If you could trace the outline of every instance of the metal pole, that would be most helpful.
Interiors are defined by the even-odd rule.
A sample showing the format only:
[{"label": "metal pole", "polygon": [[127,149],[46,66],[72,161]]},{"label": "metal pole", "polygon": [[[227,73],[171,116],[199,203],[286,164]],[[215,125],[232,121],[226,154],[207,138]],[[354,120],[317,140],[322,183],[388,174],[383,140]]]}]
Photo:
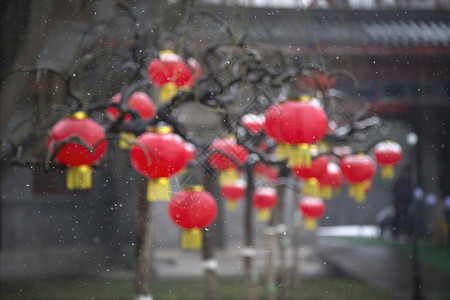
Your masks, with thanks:
[{"label": "metal pole", "polygon": [[410,168],[410,179],[414,188],[413,214],[412,219],[413,232],[412,245],[412,255],[413,289],[413,300],[423,300],[422,289],[422,282],[419,258],[419,247],[418,243],[419,235],[419,211],[418,206],[419,202],[423,195],[419,186],[419,174],[418,155],[416,147],[418,140],[418,136],[414,133],[409,133],[406,138],[407,142],[410,147],[410,159],[411,163]]}]

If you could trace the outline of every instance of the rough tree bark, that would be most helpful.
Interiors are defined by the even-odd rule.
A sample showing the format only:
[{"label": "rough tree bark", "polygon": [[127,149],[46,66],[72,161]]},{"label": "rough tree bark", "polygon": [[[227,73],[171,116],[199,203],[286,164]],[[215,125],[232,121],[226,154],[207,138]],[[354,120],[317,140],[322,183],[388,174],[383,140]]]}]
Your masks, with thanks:
[{"label": "rough tree bark", "polygon": [[[278,202],[268,223],[266,230],[266,261],[267,265],[266,274],[267,296],[267,300],[273,300],[277,299],[277,296],[285,297],[286,281],[286,269],[285,252],[281,244],[277,244],[277,238],[279,238],[277,231],[278,231],[276,226],[283,220],[283,202],[285,197],[286,185],[280,183],[277,187]],[[277,249],[277,245],[280,246],[280,254],[279,252],[280,264],[279,275],[281,280],[280,282],[282,291],[278,291],[277,273],[277,269],[275,265],[275,253]],[[290,172],[289,168],[281,168],[279,177],[288,177]]]},{"label": "rough tree bark", "polygon": [[[217,264],[217,262],[214,257],[213,231],[210,227],[203,229],[203,238],[202,255],[204,267],[204,272],[206,287],[206,299],[211,300],[219,300],[218,289]],[[213,194],[214,188],[214,178],[212,177],[212,173],[207,171],[206,169],[204,179],[204,186],[205,190]]]},{"label": "rough tree bark", "polygon": [[245,280],[247,295],[246,299],[250,300],[254,300],[258,299],[257,289],[252,275],[253,271],[253,259],[255,252],[254,246],[253,227],[253,214],[252,197],[254,189],[254,178],[253,174],[254,170],[254,163],[248,163],[246,168],[247,176],[247,185],[245,206],[244,221],[244,226],[245,248],[243,251],[243,260],[244,266]]},{"label": "rough tree bark", "polygon": [[152,220],[151,215],[152,207],[151,203],[147,199],[147,181],[142,177],[139,190],[137,221],[136,241],[135,250],[135,262],[134,266],[135,270],[135,279],[134,283],[135,295],[135,299],[144,300],[148,300],[152,299],[150,291],[150,276],[151,274],[150,269],[151,265],[152,237]]},{"label": "rough tree bark", "polygon": [[274,258],[275,254],[276,246],[276,233],[274,225],[274,220],[273,215],[267,225],[265,233],[266,241],[266,288],[267,300],[276,300],[277,296],[276,271]]}]

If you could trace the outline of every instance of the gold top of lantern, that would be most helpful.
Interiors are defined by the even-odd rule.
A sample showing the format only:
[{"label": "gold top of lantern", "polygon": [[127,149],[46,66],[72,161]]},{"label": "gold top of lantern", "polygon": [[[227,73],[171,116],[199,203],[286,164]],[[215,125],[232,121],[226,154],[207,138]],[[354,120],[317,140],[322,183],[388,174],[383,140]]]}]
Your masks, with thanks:
[{"label": "gold top of lantern", "polygon": [[302,101],[306,102],[311,100],[312,98],[308,95],[303,95],[299,97],[299,100]]},{"label": "gold top of lantern", "polygon": [[163,126],[156,128],[156,132],[160,134],[165,134],[170,133],[174,130],[171,129],[173,128],[169,126]]},{"label": "gold top of lantern", "polygon": [[84,119],[88,117],[86,113],[82,111],[77,111],[73,113],[70,116],[71,118],[80,120]]},{"label": "gold top of lantern", "polygon": [[159,56],[160,56],[166,55],[173,54],[175,53],[171,50],[163,50],[159,52]]}]

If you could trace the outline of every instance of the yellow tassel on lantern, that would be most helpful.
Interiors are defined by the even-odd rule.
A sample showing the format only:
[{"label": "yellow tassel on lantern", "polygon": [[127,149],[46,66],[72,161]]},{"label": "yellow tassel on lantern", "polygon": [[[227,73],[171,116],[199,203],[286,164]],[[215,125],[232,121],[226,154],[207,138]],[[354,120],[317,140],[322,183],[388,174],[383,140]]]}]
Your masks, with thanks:
[{"label": "yellow tassel on lantern", "polygon": [[310,151],[309,144],[305,143],[300,143],[302,144],[293,145],[293,146],[289,148],[289,152],[288,163],[290,167],[308,167],[308,169],[311,165],[311,155]]},{"label": "yellow tassel on lantern", "polygon": [[271,215],[270,209],[264,208],[259,210],[258,209],[257,215],[257,219],[260,221],[268,221],[270,219]]},{"label": "yellow tassel on lantern", "polygon": [[201,249],[203,237],[202,236],[202,231],[198,228],[194,228],[190,229],[183,229],[181,237],[181,245],[182,249]]},{"label": "yellow tassel on lantern", "polygon": [[380,174],[382,179],[390,179],[394,178],[395,171],[394,170],[394,166],[390,164],[385,165],[381,166],[381,174]]},{"label": "yellow tassel on lantern", "polygon": [[317,227],[317,223],[316,219],[312,218],[306,218],[304,221],[304,225],[305,229],[309,230],[313,230]]},{"label": "yellow tassel on lantern", "polygon": [[236,169],[230,168],[219,172],[219,185],[222,186],[226,185],[233,184],[238,180],[238,173]]},{"label": "yellow tassel on lantern", "polygon": [[81,165],[74,167],[70,167],[67,171],[66,183],[67,189],[71,190],[78,189],[82,190],[83,189],[90,189],[92,186],[92,168],[88,165]]},{"label": "yellow tassel on lantern", "polygon": [[234,200],[230,200],[226,201],[226,209],[230,211],[236,211],[238,208],[238,201]]},{"label": "yellow tassel on lantern", "polygon": [[290,157],[289,156],[290,145],[285,143],[280,143],[282,144],[277,144],[276,149],[276,156],[277,160],[283,160]]},{"label": "yellow tassel on lantern", "polygon": [[147,200],[152,202],[155,201],[169,201],[170,199],[170,183],[169,178],[163,177],[159,178],[153,178],[148,180],[147,191]]},{"label": "yellow tassel on lantern", "polygon": [[175,83],[169,82],[170,83],[166,83],[161,86],[159,97],[161,103],[165,103],[172,99],[178,92],[178,89]]},{"label": "yellow tassel on lantern", "polygon": [[331,186],[323,186],[321,187],[319,192],[320,198],[327,200],[330,200],[332,198],[333,194],[333,190]]},{"label": "yellow tassel on lantern", "polygon": [[365,182],[361,182],[359,183],[354,183],[350,185],[349,190],[349,196],[353,198],[357,203],[361,203],[365,201],[366,197],[366,193],[367,183]]},{"label": "yellow tassel on lantern", "polygon": [[319,183],[317,178],[308,178],[304,183],[303,187],[302,192],[304,196],[309,196],[318,197],[320,188]]},{"label": "yellow tassel on lantern", "polygon": [[133,133],[127,132],[120,132],[119,137],[120,135],[119,146],[122,149],[129,149],[131,148],[131,144],[135,143],[137,141],[137,137]]}]

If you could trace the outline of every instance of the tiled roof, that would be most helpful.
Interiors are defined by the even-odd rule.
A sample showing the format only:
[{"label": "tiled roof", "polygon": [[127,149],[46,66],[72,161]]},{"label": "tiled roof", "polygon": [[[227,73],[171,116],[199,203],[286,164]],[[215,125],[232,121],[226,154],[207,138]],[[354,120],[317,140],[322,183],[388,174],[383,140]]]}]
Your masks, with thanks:
[{"label": "tiled roof", "polygon": [[234,8],[220,6],[207,8],[214,13],[218,13],[236,28],[244,28],[256,41],[295,46],[312,47],[319,45],[323,47],[387,47],[391,48],[402,47],[415,48],[413,47],[441,48],[441,52],[450,47],[450,12],[445,10],[439,11],[422,10],[406,11],[386,11],[326,10],[277,9],[267,8]]}]

